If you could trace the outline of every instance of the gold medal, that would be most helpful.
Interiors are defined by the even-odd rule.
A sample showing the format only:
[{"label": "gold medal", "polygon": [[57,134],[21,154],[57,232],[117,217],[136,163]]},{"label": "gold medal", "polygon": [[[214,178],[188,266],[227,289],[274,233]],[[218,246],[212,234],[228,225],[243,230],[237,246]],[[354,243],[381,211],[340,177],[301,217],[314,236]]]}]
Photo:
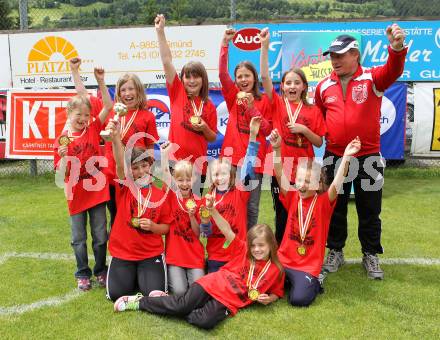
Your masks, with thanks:
[{"label": "gold medal", "polygon": [[255,301],[257,300],[260,294],[259,293],[257,289],[250,289],[248,292],[248,296],[250,300]]},{"label": "gold medal", "polygon": [[200,216],[204,219],[209,219],[211,215],[210,211],[204,206],[203,205],[200,209]]},{"label": "gold medal", "polygon": [[188,209],[192,209],[196,207],[196,202],[192,199],[188,199],[185,204],[186,208]]},{"label": "gold medal", "polygon": [[135,228],[140,228],[140,218],[136,217],[132,217],[131,220],[131,225]]},{"label": "gold medal", "polygon": [[306,247],[303,245],[301,245],[297,247],[297,253],[301,256],[305,256],[306,254]]},{"label": "gold medal", "polygon": [[60,145],[64,146],[68,146],[71,142],[70,138],[68,137],[69,136],[63,135],[59,137],[58,141]]},{"label": "gold medal", "polygon": [[242,103],[246,100],[247,96],[247,93],[243,91],[241,91],[237,93],[236,97],[236,101],[238,105],[244,104]]},{"label": "gold medal", "polygon": [[300,237],[300,243],[297,247],[297,251],[298,255],[302,256],[306,256],[307,252],[304,242],[305,239],[310,226],[314,208],[317,200],[317,194],[315,194],[311,203],[305,219],[304,221],[303,216],[303,207],[302,198],[300,197],[298,201],[298,226]]},{"label": "gold medal", "polygon": [[297,140],[297,144],[300,148],[302,145],[302,138],[299,136],[298,136]]},{"label": "gold medal", "polygon": [[190,123],[193,125],[200,124],[201,120],[199,116],[193,115],[190,118]]}]

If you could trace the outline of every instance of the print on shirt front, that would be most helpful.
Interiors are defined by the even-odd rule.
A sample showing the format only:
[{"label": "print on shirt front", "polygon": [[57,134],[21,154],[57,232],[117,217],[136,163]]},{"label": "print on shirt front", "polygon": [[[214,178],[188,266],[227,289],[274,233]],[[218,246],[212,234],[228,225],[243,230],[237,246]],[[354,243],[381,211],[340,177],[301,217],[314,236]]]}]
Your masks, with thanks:
[{"label": "print on shirt front", "polygon": [[[195,115],[194,114],[192,106],[189,101],[186,101],[183,108],[183,118],[181,122],[181,126],[185,129],[190,131],[193,133],[203,136],[203,132],[201,131],[196,131],[190,121],[191,116]],[[198,97],[194,100],[196,107],[200,106],[202,102],[200,98]]]},{"label": "print on shirt front", "polygon": [[[307,247],[311,247],[313,246],[315,242],[313,238],[313,237],[309,235],[311,234],[313,229],[317,227],[316,218],[312,215],[309,227],[306,233],[306,237],[305,238],[302,243],[301,239],[299,231],[299,226],[298,215],[297,208],[294,213],[290,214],[290,215],[288,219],[287,225],[290,225],[289,232],[288,236],[290,240],[298,242],[298,246],[301,243],[303,244]],[[306,216],[307,212],[305,212]]]},{"label": "print on shirt front", "polygon": [[[301,134],[291,133],[287,125],[289,122],[289,118],[287,115],[283,117],[281,127],[282,131],[281,136],[282,134],[282,139],[285,144],[292,147],[304,149],[308,149],[310,144],[309,140],[305,136]],[[310,119],[301,115],[297,117],[296,123],[304,125],[310,128],[312,125]]]}]

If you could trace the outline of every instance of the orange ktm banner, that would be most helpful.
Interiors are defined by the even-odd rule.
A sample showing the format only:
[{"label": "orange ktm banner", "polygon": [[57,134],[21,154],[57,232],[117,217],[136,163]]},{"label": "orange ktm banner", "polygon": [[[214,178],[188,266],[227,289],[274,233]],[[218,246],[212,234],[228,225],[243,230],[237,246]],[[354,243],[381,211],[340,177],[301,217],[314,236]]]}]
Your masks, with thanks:
[{"label": "orange ktm banner", "polygon": [[65,126],[67,117],[65,109],[66,105],[70,98],[77,93],[73,90],[42,90],[38,91],[26,90],[12,90],[8,92],[7,115],[6,158],[25,159],[53,159],[53,145],[56,137],[60,135]]}]

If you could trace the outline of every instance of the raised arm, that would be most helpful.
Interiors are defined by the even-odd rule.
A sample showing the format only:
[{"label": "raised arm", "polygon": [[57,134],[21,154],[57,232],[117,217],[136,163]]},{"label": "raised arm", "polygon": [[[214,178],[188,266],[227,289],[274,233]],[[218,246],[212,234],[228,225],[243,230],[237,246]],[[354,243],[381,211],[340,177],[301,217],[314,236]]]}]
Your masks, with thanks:
[{"label": "raised arm", "polygon": [[281,137],[276,128],[270,133],[269,139],[273,149],[273,157],[274,169],[276,178],[279,185],[281,194],[286,195],[289,187],[290,187],[290,182],[284,173],[282,164],[281,159],[281,150],[280,152],[281,144]]},{"label": "raised arm", "polygon": [[346,148],[339,167],[337,171],[333,181],[330,186],[328,190],[328,195],[331,202],[337,198],[338,193],[342,186],[349,167],[349,163],[352,156],[359,152],[361,148],[361,140],[357,137],[349,143]]},{"label": "raised arm", "polygon": [[171,51],[167,42],[165,32],[165,18],[163,14],[158,14],[155,19],[155,27],[157,35],[159,45],[159,49],[162,62],[164,69],[166,80],[169,84],[172,84],[176,75],[176,70],[172,62],[172,56]]},{"label": "raised arm", "polygon": [[116,173],[119,179],[125,179],[124,166],[124,146],[121,139],[119,128],[119,123],[111,119],[107,125],[105,130],[108,130],[112,133],[110,135],[112,143],[113,156],[116,164]]},{"label": "raised arm", "polygon": [[245,157],[241,168],[240,179],[242,183],[246,181],[246,176],[253,180],[255,177],[254,169],[257,155],[259,149],[260,143],[256,141],[257,136],[259,132],[261,121],[262,120],[261,116],[256,116],[251,118],[250,125],[250,135]]},{"label": "raised arm", "polygon": [[94,70],[94,74],[98,84],[100,90],[102,95],[103,104],[103,108],[99,114],[99,118],[102,125],[106,121],[107,117],[113,106],[113,103],[104,80],[105,72],[103,68],[99,67],[95,67]]},{"label": "raised arm", "polygon": [[224,91],[228,91],[236,85],[231,78],[228,72],[228,49],[229,43],[233,38],[235,34],[235,30],[229,27],[224,33],[222,40],[221,48],[220,52],[219,61],[219,78]]},{"label": "raised arm", "polygon": [[270,100],[272,100],[272,96],[273,84],[269,73],[269,69],[268,52],[270,40],[270,36],[268,28],[264,28],[260,33],[261,46],[260,63],[260,70],[263,87],[266,94]]},{"label": "raised arm", "polygon": [[386,31],[389,42],[389,46],[388,50],[389,54],[387,61],[384,65],[372,68],[372,73],[373,81],[377,90],[381,92],[385,91],[390,86],[400,77],[404,69],[405,57],[407,53],[407,50],[404,46],[404,42],[405,36],[404,31],[396,24],[387,27]]},{"label": "raised arm", "polygon": [[73,79],[76,92],[80,95],[87,96],[87,91],[82,80],[79,72],[79,68],[81,64],[81,60],[78,56],[77,58],[73,58],[69,60],[69,65],[71,70],[72,76]]},{"label": "raised arm", "polygon": [[210,212],[212,218],[215,222],[218,227],[225,237],[228,242],[232,242],[235,238],[235,234],[232,229],[229,223],[218,211],[215,207],[214,204],[214,198],[212,195],[208,194],[205,197],[206,202],[206,206]]}]

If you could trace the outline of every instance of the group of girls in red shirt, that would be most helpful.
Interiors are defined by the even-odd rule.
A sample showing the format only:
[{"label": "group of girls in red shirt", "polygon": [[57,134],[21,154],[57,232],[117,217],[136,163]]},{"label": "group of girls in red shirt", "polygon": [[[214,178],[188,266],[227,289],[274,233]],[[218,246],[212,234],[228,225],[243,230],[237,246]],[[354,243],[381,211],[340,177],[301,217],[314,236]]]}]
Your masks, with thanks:
[{"label": "group of girls in red shirt", "polygon": [[[284,277],[290,282],[289,303],[305,307],[313,301],[321,289],[317,277],[321,269],[330,219],[349,158],[360,149],[360,141],[356,138],[346,148],[342,164],[329,188],[325,188],[320,179],[320,166],[313,161],[313,145],[320,146],[326,129],[321,113],[307,102],[307,81],[302,70],[293,69],[283,74],[280,96],[274,89],[269,76],[268,63],[269,31],[261,31],[261,76],[265,94],[260,93],[257,70],[250,62],[241,62],[234,70],[235,81],[229,76],[227,64],[228,46],[235,33],[231,28],[225,31],[221,46],[219,65],[219,75],[229,114],[229,118],[220,158],[212,161],[208,168],[206,158],[208,142],[215,141],[217,134],[216,108],[208,97],[208,77],[204,66],[198,62],[188,62],[178,75],[172,61],[172,55],[165,36],[165,17],[157,15],[155,24],[171,107],[169,141],[161,145],[162,181],[161,189],[154,182],[153,169],[154,157],[153,148],[158,139],[154,115],[148,110],[143,85],[135,74],[126,74],[116,85],[115,102],[124,104],[128,112],[106,119],[112,105],[100,71],[95,71],[102,95],[102,101],[88,95],[79,78],[80,59],[71,60],[72,72],[78,94],[68,106],[69,128],[61,135],[69,137],[66,146],[59,138],[55,148],[55,163],[62,168],[68,190],[74,162],[69,157],[77,156],[80,160],[79,182],[75,184],[68,202],[72,223],[72,244],[77,260],[78,269],[75,275],[80,289],[90,289],[91,271],[87,265],[86,232],[87,212],[90,218],[96,266],[94,272],[98,282],[107,288],[107,297],[115,302],[115,311],[137,310],[181,316],[199,327],[212,328],[227,315],[256,301],[263,304],[271,303],[284,295]],[[271,165],[273,203],[276,213],[276,237],[268,225],[257,224],[262,179],[269,158]],[[85,157],[99,156],[99,133],[104,125],[110,140],[105,146],[106,164],[100,164],[94,169],[105,169],[107,180],[99,190],[85,193],[81,187],[87,184],[97,186],[95,177],[81,177],[87,166]],[[108,200],[112,219],[108,248],[112,258],[107,270],[105,262],[107,234],[98,237],[96,223],[105,224],[105,210],[102,205]],[[205,276],[205,249],[200,237],[206,237],[207,272]],[[206,196],[202,197],[204,181],[208,188]],[[97,208],[102,217],[94,218]]]}]

